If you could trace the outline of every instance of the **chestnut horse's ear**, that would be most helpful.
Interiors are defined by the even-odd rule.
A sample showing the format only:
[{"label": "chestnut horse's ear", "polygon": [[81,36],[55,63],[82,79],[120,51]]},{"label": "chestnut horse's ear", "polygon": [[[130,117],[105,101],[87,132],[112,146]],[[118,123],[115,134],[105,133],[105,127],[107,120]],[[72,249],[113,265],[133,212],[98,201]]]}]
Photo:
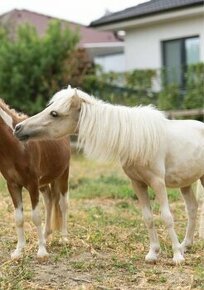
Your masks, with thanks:
[{"label": "chestnut horse's ear", "polygon": [[78,95],[76,87],[74,90],[74,94],[71,101],[71,107],[74,107],[78,109],[81,107],[81,100],[79,96]]}]

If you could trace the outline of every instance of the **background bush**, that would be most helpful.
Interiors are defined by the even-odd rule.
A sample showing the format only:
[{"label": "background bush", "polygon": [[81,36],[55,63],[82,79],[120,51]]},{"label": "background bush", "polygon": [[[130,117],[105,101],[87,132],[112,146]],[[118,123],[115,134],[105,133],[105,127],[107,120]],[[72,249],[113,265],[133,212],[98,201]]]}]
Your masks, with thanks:
[{"label": "background bush", "polygon": [[[28,25],[20,26],[14,38],[11,38],[10,34],[1,27],[0,34],[0,96],[13,107],[30,115],[41,110],[52,95],[57,91],[69,83],[78,86],[82,80],[83,75],[89,67],[85,51],[76,48],[80,37],[74,32],[68,29],[61,29],[60,22],[51,22],[46,33],[43,37],[39,36],[34,28]],[[81,67],[83,65],[83,71]]]},{"label": "background bush", "polygon": [[200,63],[198,64],[189,66],[187,71],[186,78],[186,94],[184,100],[184,107],[188,109],[193,108],[198,108],[203,107],[204,109],[204,63]]}]

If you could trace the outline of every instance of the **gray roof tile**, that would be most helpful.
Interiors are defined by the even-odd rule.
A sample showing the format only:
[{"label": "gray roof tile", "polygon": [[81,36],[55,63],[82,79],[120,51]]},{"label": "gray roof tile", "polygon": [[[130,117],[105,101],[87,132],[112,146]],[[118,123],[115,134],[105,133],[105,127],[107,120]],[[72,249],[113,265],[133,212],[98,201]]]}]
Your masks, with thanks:
[{"label": "gray roof tile", "polygon": [[104,16],[92,22],[91,22],[90,26],[94,27],[113,23],[135,18],[139,18],[151,15],[165,12],[173,10],[182,9],[195,6],[204,5],[204,0],[152,0],[126,9],[118,12],[107,15]]}]

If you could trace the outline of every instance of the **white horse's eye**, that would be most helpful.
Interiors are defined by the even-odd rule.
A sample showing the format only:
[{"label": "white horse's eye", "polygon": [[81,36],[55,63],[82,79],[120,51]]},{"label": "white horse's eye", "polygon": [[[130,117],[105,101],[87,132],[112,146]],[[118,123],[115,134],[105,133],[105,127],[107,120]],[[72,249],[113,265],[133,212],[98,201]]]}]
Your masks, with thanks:
[{"label": "white horse's eye", "polygon": [[50,114],[52,117],[58,117],[58,113],[55,111],[51,111]]}]

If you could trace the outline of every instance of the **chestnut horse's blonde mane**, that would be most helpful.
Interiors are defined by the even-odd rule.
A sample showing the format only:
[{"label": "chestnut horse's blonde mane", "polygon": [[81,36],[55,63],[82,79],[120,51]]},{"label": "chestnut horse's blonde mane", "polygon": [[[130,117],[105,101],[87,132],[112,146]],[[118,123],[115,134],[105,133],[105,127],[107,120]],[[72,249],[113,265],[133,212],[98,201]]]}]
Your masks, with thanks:
[{"label": "chestnut horse's blonde mane", "polygon": [[77,89],[77,94],[83,101],[81,105],[81,110],[78,127],[78,144],[79,148],[83,148],[85,153],[88,157],[104,161],[109,160],[120,160],[124,164],[131,164],[133,163],[146,164],[151,161],[153,157],[159,150],[165,134],[165,124],[167,120],[164,114],[160,111],[151,106],[128,107],[109,104],[96,99]]},{"label": "chestnut horse's blonde mane", "polygon": [[5,102],[3,99],[0,99],[0,108],[3,110],[12,118],[14,125],[19,122],[24,120],[28,117],[25,114],[16,112],[15,110],[10,108]]}]

